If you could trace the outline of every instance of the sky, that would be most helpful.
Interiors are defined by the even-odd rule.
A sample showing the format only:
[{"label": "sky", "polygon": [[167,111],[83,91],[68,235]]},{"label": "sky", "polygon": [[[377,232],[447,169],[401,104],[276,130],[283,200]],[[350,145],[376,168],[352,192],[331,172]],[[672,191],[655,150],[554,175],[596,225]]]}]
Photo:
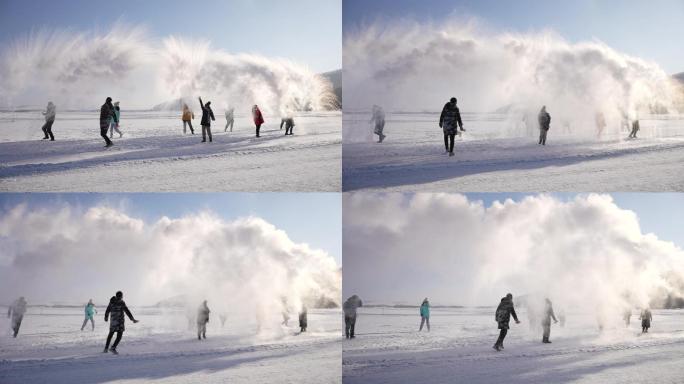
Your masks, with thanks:
[{"label": "sky", "polygon": [[270,57],[283,57],[306,65],[317,73],[341,68],[342,21],[341,14],[341,2],[337,0],[299,0],[291,2],[272,0],[204,0],[200,2],[190,2],[178,0],[119,1],[85,0],[54,1],[46,0],[32,1],[14,0],[1,0],[0,5],[0,45],[4,45],[32,30],[68,28],[76,32],[87,31],[106,31],[115,23],[120,22],[132,25],[145,25],[151,37],[159,39],[172,35],[188,38],[207,39],[216,47],[231,53],[254,53]]},{"label": "sky", "polygon": [[684,34],[684,3],[680,0],[658,0],[654,1],[628,0],[618,2],[610,0],[579,0],[566,2],[537,0],[504,1],[496,0],[435,0],[423,1],[401,0],[377,0],[370,2],[362,0],[344,0],[343,11],[343,26],[345,35],[377,21],[384,22],[399,19],[409,19],[421,22],[437,22],[456,16],[476,17],[486,27],[498,32],[532,32],[551,28],[571,42],[597,39],[620,51],[657,62],[669,74],[684,72],[684,51],[681,47],[681,38]]},{"label": "sky", "polygon": [[[643,306],[665,298],[665,292],[684,297],[684,238],[681,232],[684,222],[684,194],[638,193],[592,194],[574,194],[566,193],[533,195],[517,193],[421,194],[367,194],[356,193],[343,196],[344,215],[343,236],[344,259],[343,297],[357,294],[369,302],[388,304],[417,304],[427,295],[435,305],[494,305],[504,293],[546,295],[565,304],[590,309],[598,306],[618,308],[624,305]],[[502,202],[510,198],[514,204],[493,205],[494,201]],[[481,201],[485,209],[473,202]]]},{"label": "sky", "polygon": [[333,193],[148,193],[116,194],[76,193],[70,194],[6,193],[0,195],[0,214],[4,215],[10,209],[21,203],[27,203],[31,209],[57,206],[66,203],[84,210],[97,205],[105,205],[122,210],[132,217],[144,220],[148,224],[152,224],[163,216],[175,218],[208,210],[227,220],[251,215],[260,217],[286,232],[290,239],[296,243],[308,243],[311,247],[326,251],[340,266],[342,261],[341,236],[341,196]]}]

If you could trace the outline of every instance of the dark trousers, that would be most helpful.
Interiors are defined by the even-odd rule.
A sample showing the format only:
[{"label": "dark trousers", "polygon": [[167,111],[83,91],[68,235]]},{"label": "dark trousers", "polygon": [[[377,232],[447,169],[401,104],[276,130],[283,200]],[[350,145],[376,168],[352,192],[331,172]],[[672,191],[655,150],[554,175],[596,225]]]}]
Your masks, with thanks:
[{"label": "dark trousers", "polygon": [[13,317],[12,322],[13,322],[12,326],[13,332],[13,337],[16,338],[18,334],[23,318],[23,316],[16,316],[18,317]]},{"label": "dark trousers", "polygon": [[287,123],[286,122],[285,128],[286,130],[285,135],[292,135],[293,133],[293,129],[294,125]]},{"label": "dark trousers", "polygon": [[256,127],[256,137],[260,137],[260,130],[261,124],[257,124]]},{"label": "dark trousers", "polygon": [[543,333],[543,341],[548,341],[550,336],[550,332],[551,324],[549,323],[542,323]]},{"label": "dark trousers", "polygon": [[208,125],[202,125],[202,134],[203,140],[201,141],[206,141],[206,136],[208,135],[210,143],[212,140],[211,127]]},{"label": "dark trousers", "polygon": [[46,140],[48,137],[52,140],[54,140],[54,136],[52,132],[52,126],[54,122],[54,120],[50,120],[52,121],[46,121],[44,125],[42,127],[42,132],[43,130],[45,136],[44,137]]},{"label": "dark trousers", "polygon": [[547,134],[548,130],[546,129],[541,129],[540,131],[539,144],[544,145],[545,145],[546,141]]},{"label": "dark trousers", "polygon": [[230,119],[229,121],[228,119],[225,127],[224,132],[227,131],[229,126],[230,126],[230,132],[232,132],[233,131],[234,119]]},{"label": "dark trousers", "polygon": [[455,138],[455,134],[450,134],[444,133],[444,140],[445,148],[447,152],[453,152]]},{"label": "dark trousers", "polygon": [[100,130],[101,136],[105,141],[107,145],[111,145],[112,143],[107,134],[109,129],[109,124],[108,122],[105,124],[100,124]]},{"label": "dark trousers", "polygon": [[345,334],[346,338],[353,338],[354,336],[355,328],[356,316],[346,316],[345,314]]},{"label": "dark trousers", "polygon": [[189,126],[191,133],[194,134],[194,130],[191,121],[183,121],[183,132],[186,133],[187,126]]},{"label": "dark trousers", "polygon": [[114,333],[117,333],[117,336],[111,348],[116,349],[118,345],[121,340],[123,333],[122,331],[111,331],[110,329],[106,342],[105,349],[109,349],[109,344],[110,346],[111,339]]},{"label": "dark trousers", "polygon": [[508,329],[506,328],[502,328],[500,331],[500,333],[495,345],[502,346],[503,344],[503,342],[507,334]]}]

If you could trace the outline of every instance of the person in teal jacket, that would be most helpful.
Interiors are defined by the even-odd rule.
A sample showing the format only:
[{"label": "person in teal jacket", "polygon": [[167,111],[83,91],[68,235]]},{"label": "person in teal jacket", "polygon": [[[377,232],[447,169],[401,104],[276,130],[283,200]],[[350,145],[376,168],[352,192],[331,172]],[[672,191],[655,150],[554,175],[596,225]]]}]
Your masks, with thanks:
[{"label": "person in teal jacket", "polygon": [[88,303],[85,305],[84,310],[85,314],[85,318],[81,328],[81,332],[84,329],[89,319],[92,325],[92,331],[94,331],[94,316],[97,312],[94,305],[92,301],[92,299],[90,299]]},{"label": "person in teal jacket", "polygon": [[419,331],[422,331],[423,325],[426,324],[428,332],[430,331],[430,324],[429,320],[430,314],[430,305],[428,299],[429,298],[425,298],[422,303],[420,307],[421,324],[420,325]]},{"label": "person in teal jacket", "polygon": [[110,138],[113,138],[114,131],[118,132],[120,139],[123,135],[119,128],[120,116],[120,110],[119,103],[118,101],[113,104],[114,105],[114,109],[115,119],[113,116],[110,120]]}]

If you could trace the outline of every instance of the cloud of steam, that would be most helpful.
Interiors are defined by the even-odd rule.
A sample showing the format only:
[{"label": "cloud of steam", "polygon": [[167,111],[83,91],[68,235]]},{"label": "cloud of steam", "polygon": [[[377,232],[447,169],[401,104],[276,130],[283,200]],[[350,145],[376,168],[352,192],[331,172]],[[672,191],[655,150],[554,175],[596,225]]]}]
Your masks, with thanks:
[{"label": "cloud of steam", "polygon": [[585,195],[566,202],[549,196],[530,196],[518,202],[509,200],[486,207],[479,201],[470,201],[461,194],[417,194],[410,197],[399,194],[351,194],[344,197],[344,273],[343,292],[345,297],[355,293],[368,300],[386,303],[396,302],[417,303],[427,295],[433,303],[472,305],[494,305],[509,291],[515,296],[532,295],[551,298],[558,307],[617,313],[627,306],[640,307],[665,298],[669,294],[682,295],[684,278],[684,251],[673,244],[658,239],[656,235],[642,233],[636,214],[617,206],[609,195]]},{"label": "cloud of steam", "polygon": [[87,96],[100,95],[104,88],[118,88],[117,82],[126,80],[137,68],[145,63],[150,50],[145,36],[145,29],[141,27],[132,27],[117,23],[111,30],[105,33],[76,33],[64,30],[42,30],[15,41],[0,54],[0,89],[6,100],[0,100],[4,103],[10,103],[19,96],[40,98],[41,103],[48,98],[56,100],[67,95],[78,102],[85,102]]},{"label": "cloud of steam", "polygon": [[119,210],[104,206],[93,207],[84,212],[70,205],[48,209],[30,209],[25,205],[17,205],[0,219],[0,302],[7,303],[22,294],[32,303],[56,302],[81,303],[92,297],[102,306],[116,290],[122,290],[130,305],[147,305],[183,295],[194,310],[202,299],[208,299],[213,309],[252,318],[257,310],[275,315],[280,313],[284,297],[292,308],[297,308],[303,303],[311,306],[322,297],[340,303],[341,275],[334,259],[325,252],[291,241],[286,233],[260,218],[250,217],[227,222],[209,213],[201,213],[174,219],[164,217],[153,223],[148,224]]},{"label": "cloud of steam", "polygon": [[128,106],[149,107],[181,98],[194,107],[198,95],[214,102],[214,106],[231,106],[248,112],[253,104],[259,104],[264,113],[283,114],[298,110],[324,110],[333,106],[335,99],[330,82],[302,65],[287,60],[246,54],[232,54],[211,47],[210,41],[192,41],[170,36],[158,44],[148,38],[144,28],[117,24],[107,33],[76,33],[60,30],[37,32],[15,41],[0,53],[0,103],[10,107],[23,104],[42,105],[52,99],[60,108],[98,107],[108,95]]},{"label": "cloud of steam", "polygon": [[473,21],[454,19],[439,24],[398,23],[383,27],[375,25],[345,37],[343,61],[344,75],[345,109],[368,109],[371,104],[382,104],[387,110],[438,111],[451,96],[457,96],[462,110],[485,112],[505,110],[519,118],[524,114],[537,112],[546,104],[555,122],[570,121],[576,127],[594,130],[594,117],[597,112],[604,113],[609,128],[618,130],[623,112],[634,118],[640,113],[662,107],[671,111],[677,91],[671,78],[655,63],[622,53],[598,41],[570,43],[551,31],[527,34],[491,33],[483,30]]},{"label": "cloud of steam", "polygon": [[162,51],[165,86],[172,94],[187,100],[197,95],[204,95],[206,99],[221,100],[220,104],[236,106],[247,111],[254,104],[260,105],[263,112],[284,114],[289,111],[302,110],[320,110],[330,108],[335,100],[330,82],[301,65],[282,59],[272,59],[260,56],[244,54],[234,55],[212,48],[208,41],[192,41],[171,37],[164,40],[164,47]]}]

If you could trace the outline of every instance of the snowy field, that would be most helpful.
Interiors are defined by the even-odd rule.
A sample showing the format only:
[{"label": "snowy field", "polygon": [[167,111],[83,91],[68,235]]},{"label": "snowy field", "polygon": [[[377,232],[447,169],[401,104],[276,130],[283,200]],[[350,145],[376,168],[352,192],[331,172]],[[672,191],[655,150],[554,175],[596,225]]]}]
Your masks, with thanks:
[{"label": "snowy field", "polygon": [[0,383],[171,383],[339,383],[341,379],[340,310],[309,310],[309,328],[307,333],[299,335],[296,316],[292,316],[288,327],[279,326],[280,319],[269,319],[269,325],[264,325],[261,333],[256,335],[255,320],[228,316],[225,327],[221,327],[218,317],[212,313],[208,327],[206,340],[198,342],[193,330],[188,330],[183,310],[161,310],[153,308],[131,308],[132,313],[141,322],[134,324],[127,320],[124,336],[118,348],[119,356],[102,353],[109,325],[103,321],[104,308],[98,308],[95,331],[91,333],[89,324],[84,331],[79,331],[83,319],[81,308],[41,308],[31,307],[24,319],[19,337],[13,340],[9,332],[9,321],[4,315],[0,321]]},{"label": "snowy field", "polygon": [[627,328],[618,320],[599,334],[595,319],[591,314],[568,312],[565,327],[561,328],[558,324],[552,326],[551,337],[552,344],[541,344],[541,330],[531,331],[524,309],[517,309],[521,324],[512,324],[504,343],[505,350],[497,352],[492,347],[498,335],[493,308],[431,309],[431,332],[417,332],[420,321],[418,309],[372,308],[360,308],[356,326],[357,338],[343,344],[343,383],[350,383],[537,383],[681,383],[684,371],[681,359],[684,354],[684,311],[670,310],[654,310],[651,331],[641,336],[638,314],[634,312],[631,325]]},{"label": "snowy field", "polygon": [[124,133],[122,140],[115,134],[114,147],[104,150],[104,141],[99,135],[99,112],[62,112],[58,110],[57,119],[53,126],[56,142],[43,141],[41,129],[43,122],[40,112],[0,112],[0,191],[78,191],[82,192],[171,191],[339,191],[341,187],[340,165],[341,159],[341,112],[306,113],[295,116],[294,136],[283,136],[284,130],[279,130],[280,118],[266,115],[260,139],[254,138],[255,130],[250,116],[237,114],[233,132],[224,133],[225,121],[223,111],[215,110],[216,120],[212,126],[214,143],[201,143],[200,112],[193,122],[196,135],[183,135],[180,113],[140,111],[122,111],[121,129]]},{"label": "snowy field", "polygon": [[368,113],[345,111],[343,121],[344,142],[343,155],[343,189],[347,191],[364,189],[393,191],[485,192],[492,191],[540,192],[561,191],[585,192],[624,191],[680,191],[684,189],[684,176],[680,170],[684,160],[684,117],[642,117],[640,121],[641,129],[636,140],[627,140],[628,131],[606,133],[598,140],[594,128],[582,129],[565,128],[562,121],[554,120],[552,111],[552,123],[545,148],[537,145],[538,133],[537,129],[527,130],[521,121],[498,114],[462,114],[466,133],[455,140],[455,156],[450,158],[445,154],[442,130],[438,127],[439,113],[388,113],[385,128],[386,139],[381,145],[372,141]]}]

